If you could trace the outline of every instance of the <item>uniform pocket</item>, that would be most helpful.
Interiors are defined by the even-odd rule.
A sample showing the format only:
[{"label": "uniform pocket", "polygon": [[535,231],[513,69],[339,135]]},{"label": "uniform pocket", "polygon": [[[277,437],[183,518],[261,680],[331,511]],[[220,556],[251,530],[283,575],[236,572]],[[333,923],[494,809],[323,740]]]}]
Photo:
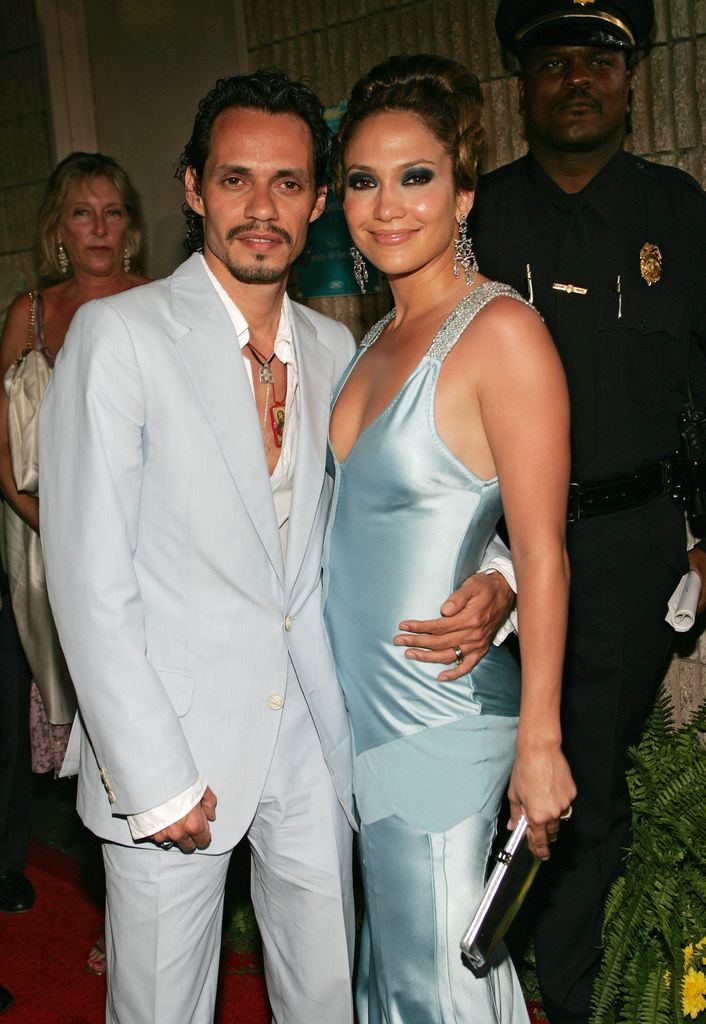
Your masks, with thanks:
[{"label": "uniform pocket", "polygon": [[623,285],[621,315],[618,319],[618,296],[614,294],[602,302],[599,323],[604,341],[601,354],[601,377],[605,382],[622,378],[625,391],[637,404],[650,404],[660,399],[685,379],[688,347],[680,340],[688,336],[685,326],[685,308],[674,288],[667,290],[658,282],[650,288],[641,280]]}]

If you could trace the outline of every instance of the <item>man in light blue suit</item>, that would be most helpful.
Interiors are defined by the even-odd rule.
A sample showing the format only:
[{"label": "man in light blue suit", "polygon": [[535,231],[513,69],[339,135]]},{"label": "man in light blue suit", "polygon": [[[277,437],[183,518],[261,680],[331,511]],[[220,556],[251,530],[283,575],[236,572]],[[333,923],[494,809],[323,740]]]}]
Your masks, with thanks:
[{"label": "man in light blue suit", "polygon": [[[317,98],[276,71],[222,80],[203,101],[182,160],[193,256],[169,278],[81,308],[71,326],[41,412],[41,523],[50,599],[81,707],[64,771],[80,770],[78,807],[85,824],[104,840],[107,892],[108,1022],[116,1024],[207,1024],[212,1020],[218,970],[224,881],[231,850],[246,833],[252,849],[252,897],[263,940],[265,971],[274,1020],[283,1024],[352,1024],[350,981],[353,945],[350,746],[347,718],[322,620],[320,564],[331,487],[324,467],[330,394],[355,348],[348,329],[289,300],[285,291],[289,268],[304,246],[308,224],[323,212],[329,137]],[[472,657],[458,629],[446,641],[425,635],[422,656],[447,662],[449,645]]]}]

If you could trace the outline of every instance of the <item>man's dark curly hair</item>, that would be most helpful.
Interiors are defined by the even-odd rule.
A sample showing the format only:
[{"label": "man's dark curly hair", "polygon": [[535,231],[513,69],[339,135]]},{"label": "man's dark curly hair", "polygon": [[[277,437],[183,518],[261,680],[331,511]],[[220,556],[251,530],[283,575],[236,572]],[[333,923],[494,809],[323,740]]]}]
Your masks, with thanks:
[{"label": "man's dark curly hair", "polygon": [[[258,110],[271,114],[292,114],[301,118],[309,126],[312,136],[314,155],[315,184],[317,189],[326,184],[331,143],[331,133],[324,119],[321,101],[305,82],[291,80],[286,73],[277,69],[263,69],[251,74],[234,76],[218,80],[212,90],[200,101],[191,136],[180,157],[176,173],[177,178],[183,182],[188,167],[193,168],[198,186],[201,182],[204,166],[209,153],[211,130],[216,117],[223,111],[230,108],[242,108]],[[187,223],[185,247],[189,252],[203,251],[203,219],[184,203],[183,210]]]}]

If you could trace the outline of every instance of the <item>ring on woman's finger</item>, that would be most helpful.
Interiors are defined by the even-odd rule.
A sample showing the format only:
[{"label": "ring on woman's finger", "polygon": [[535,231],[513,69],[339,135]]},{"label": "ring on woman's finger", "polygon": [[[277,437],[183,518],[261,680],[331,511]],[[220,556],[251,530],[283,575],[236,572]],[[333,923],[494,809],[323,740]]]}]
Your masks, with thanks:
[{"label": "ring on woman's finger", "polygon": [[571,804],[560,816],[560,821],[567,821],[571,818],[573,811],[573,807]]},{"label": "ring on woman's finger", "polygon": [[457,665],[461,664],[464,658],[464,655],[460,646],[455,646],[454,649],[455,660]]},{"label": "ring on woman's finger", "polygon": [[170,840],[165,840],[159,844],[160,848],[164,850],[170,850],[174,846],[174,842]]}]

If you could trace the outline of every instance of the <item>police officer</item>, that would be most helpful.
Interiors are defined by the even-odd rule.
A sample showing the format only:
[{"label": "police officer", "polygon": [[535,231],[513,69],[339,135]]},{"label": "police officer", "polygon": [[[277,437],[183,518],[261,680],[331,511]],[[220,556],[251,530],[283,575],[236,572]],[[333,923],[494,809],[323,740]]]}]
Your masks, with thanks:
[{"label": "police officer", "polygon": [[[538,974],[551,1024],[583,1024],[589,1017],[591,989],[599,967],[603,904],[629,846],[630,804],[625,778],[627,748],[638,741],[668,654],[670,630],[664,621],[668,599],[687,566],[684,515],[669,495],[669,457],[679,445],[678,419],[687,395],[687,379],[698,392],[705,378],[702,345],[706,336],[706,196],[692,178],[677,169],[657,165],[623,151],[629,105],[633,54],[646,40],[653,22],[652,0],[501,0],[495,25],[502,44],[519,58],[519,106],[524,115],[530,154],[481,178],[473,212],[473,236],[482,273],[513,285],[537,306],[553,335],[566,369],[572,405],[572,479],[568,534],[572,579],[563,702],[563,746],[579,790],[573,813],[546,868],[535,938]],[[695,550],[688,557],[704,576],[704,552]]]}]

